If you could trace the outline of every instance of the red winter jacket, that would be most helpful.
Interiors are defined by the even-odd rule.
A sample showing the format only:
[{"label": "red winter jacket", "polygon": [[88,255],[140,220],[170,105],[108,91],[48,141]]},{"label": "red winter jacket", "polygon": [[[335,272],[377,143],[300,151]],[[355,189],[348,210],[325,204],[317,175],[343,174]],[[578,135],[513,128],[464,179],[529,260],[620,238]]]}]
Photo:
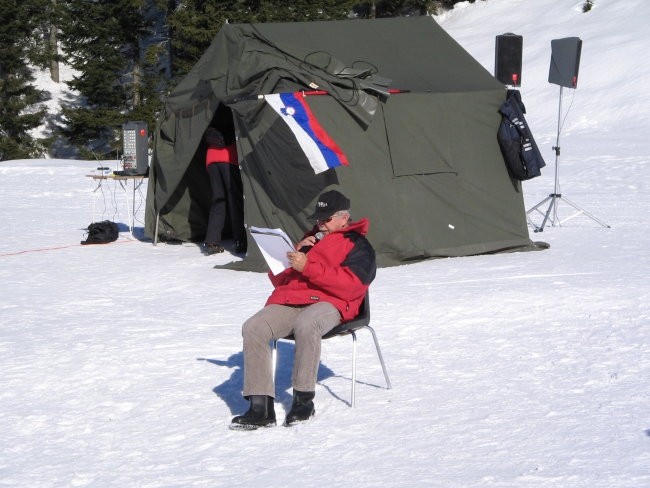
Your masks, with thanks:
[{"label": "red winter jacket", "polygon": [[227,146],[219,148],[213,146],[209,146],[206,152],[206,167],[211,164],[216,163],[221,163],[238,164],[237,152],[236,148],[236,144],[232,144]]},{"label": "red winter jacket", "polygon": [[297,305],[312,304],[321,301],[332,303],[340,312],[343,321],[356,317],[365,294],[376,273],[375,251],[365,237],[370,223],[364,218],[339,231],[327,235],[313,246],[307,254],[307,262],[302,272],[289,268],[276,276],[269,272],[269,277],[275,289],[265,304]]}]

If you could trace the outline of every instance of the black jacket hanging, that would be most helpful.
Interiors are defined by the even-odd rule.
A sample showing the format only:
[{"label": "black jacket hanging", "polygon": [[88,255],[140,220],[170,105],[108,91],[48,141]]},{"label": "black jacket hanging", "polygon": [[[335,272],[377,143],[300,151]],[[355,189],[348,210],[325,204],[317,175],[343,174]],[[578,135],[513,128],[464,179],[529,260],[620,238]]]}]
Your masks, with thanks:
[{"label": "black jacket hanging", "polygon": [[519,180],[527,180],[541,175],[541,169],[545,164],[526,121],[524,116],[526,112],[519,90],[508,90],[506,100],[499,109],[502,119],[497,135],[497,139],[509,172],[512,177]]}]

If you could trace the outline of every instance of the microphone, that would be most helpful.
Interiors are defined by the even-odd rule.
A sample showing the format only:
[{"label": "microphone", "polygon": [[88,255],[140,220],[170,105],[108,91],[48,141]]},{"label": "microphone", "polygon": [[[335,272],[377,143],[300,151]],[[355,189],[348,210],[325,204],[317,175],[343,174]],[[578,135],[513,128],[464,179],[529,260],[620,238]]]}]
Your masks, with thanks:
[{"label": "microphone", "polygon": [[[304,245],[306,246],[302,246],[299,250],[299,252],[305,253],[305,254],[311,250],[313,246]],[[315,233],[314,236],[317,244],[324,236],[323,232],[318,231],[320,232]]]}]

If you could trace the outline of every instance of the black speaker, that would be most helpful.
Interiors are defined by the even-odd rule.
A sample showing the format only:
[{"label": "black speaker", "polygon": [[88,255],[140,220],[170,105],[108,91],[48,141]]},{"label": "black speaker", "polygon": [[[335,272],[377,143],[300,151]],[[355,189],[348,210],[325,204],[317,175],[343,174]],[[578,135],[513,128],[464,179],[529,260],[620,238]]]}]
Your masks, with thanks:
[{"label": "black speaker", "polygon": [[574,37],[556,39],[551,41],[552,51],[548,81],[563,87],[576,88],[577,84],[581,52],[582,42],[580,38]]},{"label": "black speaker", "polygon": [[495,77],[502,83],[506,85],[516,86],[520,86],[521,82],[522,58],[523,36],[511,33],[496,36],[495,51]]}]

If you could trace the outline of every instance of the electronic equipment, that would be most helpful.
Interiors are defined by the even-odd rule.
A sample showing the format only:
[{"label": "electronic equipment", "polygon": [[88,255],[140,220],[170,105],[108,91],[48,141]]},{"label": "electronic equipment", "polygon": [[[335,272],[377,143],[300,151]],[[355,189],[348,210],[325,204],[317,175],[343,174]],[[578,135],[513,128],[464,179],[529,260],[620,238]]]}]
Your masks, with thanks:
[{"label": "electronic equipment", "polygon": [[581,54],[582,40],[577,37],[568,37],[570,38],[556,39],[551,41],[552,53],[548,81],[551,83],[556,84],[562,87],[573,88],[577,87],[578,74]]},{"label": "electronic equipment", "polygon": [[143,175],[147,174],[149,168],[148,155],[148,131],[146,122],[140,121],[130,121],[123,124],[122,128],[123,136],[123,142],[122,173],[130,175]]},{"label": "electronic equipment", "polygon": [[521,85],[523,36],[511,33],[508,33],[496,36],[495,47],[495,76],[502,84],[516,87]]}]

